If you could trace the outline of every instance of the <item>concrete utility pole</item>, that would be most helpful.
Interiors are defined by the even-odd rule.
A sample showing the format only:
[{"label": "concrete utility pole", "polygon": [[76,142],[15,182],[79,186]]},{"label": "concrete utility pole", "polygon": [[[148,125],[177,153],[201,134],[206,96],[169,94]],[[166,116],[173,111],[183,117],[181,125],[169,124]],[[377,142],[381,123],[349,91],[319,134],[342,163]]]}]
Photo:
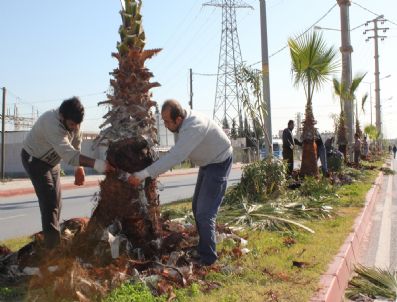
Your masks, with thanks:
[{"label": "concrete utility pole", "polygon": [[379,74],[380,76],[379,67],[379,62],[378,41],[379,37],[382,41],[387,37],[379,34],[378,31],[381,30],[385,32],[390,28],[382,28],[378,27],[378,21],[382,24],[386,21],[382,15],[372,20],[365,23],[367,27],[369,23],[374,23],[374,28],[372,29],[365,30],[364,33],[365,34],[372,31],[374,35],[367,38],[366,41],[369,41],[370,39],[374,39],[374,49],[375,53],[374,57],[375,61],[375,100],[376,122],[376,127],[379,133],[382,133],[381,111],[380,96],[380,83]]},{"label": "concrete utility pole", "polygon": [[272,154],[272,132],[271,109],[270,91],[269,70],[268,43],[267,30],[266,5],[266,0],[260,0],[260,9],[261,31],[261,38],[262,60],[262,64],[263,86],[263,99],[265,103],[266,111],[267,113],[265,117],[266,129],[269,137],[269,141],[265,141],[268,154]]},{"label": "concrete utility pole", "polygon": [[2,126],[1,145],[1,179],[4,180],[5,178],[5,120],[6,116],[5,111],[6,105],[6,89],[4,86],[2,89],[3,93],[2,102]]},{"label": "concrete utility pole", "polygon": [[[344,86],[348,89],[352,82],[352,65],[351,54],[353,50],[350,41],[350,32],[349,11],[349,7],[351,4],[351,0],[336,0],[340,8],[341,37],[341,45],[340,49],[342,56],[342,74],[341,81]],[[353,106],[352,102],[346,101],[344,104],[345,117],[346,121],[347,131],[348,146],[351,146],[353,142],[354,125],[353,116],[354,118]]]},{"label": "concrete utility pole", "polygon": [[190,80],[190,99],[189,103],[190,109],[193,109],[193,75],[191,67],[189,70]]}]

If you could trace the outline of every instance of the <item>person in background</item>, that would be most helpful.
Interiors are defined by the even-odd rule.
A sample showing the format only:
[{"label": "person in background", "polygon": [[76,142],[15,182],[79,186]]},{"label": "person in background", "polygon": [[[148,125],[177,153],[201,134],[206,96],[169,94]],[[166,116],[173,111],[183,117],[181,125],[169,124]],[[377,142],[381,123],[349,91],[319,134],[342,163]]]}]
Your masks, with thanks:
[{"label": "person in background", "polygon": [[215,226],[218,210],[222,202],[227,185],[227,181],[232,165],[232,148],[230,140],[220,126],[205,116],[190,110],[184,110],[177,100],[167,100],[162,107],[161,114],[166,128],[175,134],[176,143],[168,153],[143,170],[132,174],[127,178],[130,185],[137,186],[148,177],[154,178],[158,176],[188,158],[195,164],[200,166],[192,203],[192,208],[199,237],[199,242],[197,248],[199,259],[199,264],[206,266],[213,264],[217,260]]},{"label": "person in background", "polygon": [[301,145],[303,144],[293,137],[293,136],[292,132],[294,128],[294,121],[289,119],[287,127],[283,131],[282,138],[283,148],[282,152],[283,160],[287,160],[287,171],[288,175],[291,175],[294,167],[294,151],[295,145],[303,146]]},{"label": "person in background", "polygon": [[357,166],[359,164],[361,153],[361,143],[362,145],[360,138],[358,134],[356,133],[354,136],[354,144],[353,148],[354,154],[354,162]]},{"label": "person in background", "polygon": [[394,143],[393,147],[392,151],[393,149],[394,158],[395,160],[396,156],[397,148],[395,144]]},{"label": "person in background", "polygon": [[320,158],[322,172],[323,176],[328,177],[329,175],[327,163],[327,158],[326,149],[318,129],[316,129],[315,132],[315,141],[317,148],[317,159]]},{"label": "person in background", "polygon": [[369,145],[367,140],[367,136],[364,136],[363,143],[363,155],[366,161],[367,159],[368,161],[369,151]]},{"label": "person in background", "polygon": [[82,135],[80,129],[80,125],[84,117],[84,108],[77,96],[62,102],[61,107],[46,112],[40,116],[31,129],[23,143],[23,148],[21,152],[22,163],[34,187],[39,203],[45,246],[50,249],[56,247],[60,242],[60,234],[59,223],[61,208],[60,163],[61,159],[69,165],[75,166],[75,185],[80,186],[84,184],[85,174],[83,167],[90,167],[95,169],[99,173],[104,173],[113,170],[113,167],[106,161],[99,159],[94,159],[81,154],[81,147]]},{"label": "person in background", "polygon": [[327,156],[328,158],[333,151],[334,149],[333,145],[334,143],[334,137],[331,137],[327,139],[326,140],[324,144],[326,150]]}]

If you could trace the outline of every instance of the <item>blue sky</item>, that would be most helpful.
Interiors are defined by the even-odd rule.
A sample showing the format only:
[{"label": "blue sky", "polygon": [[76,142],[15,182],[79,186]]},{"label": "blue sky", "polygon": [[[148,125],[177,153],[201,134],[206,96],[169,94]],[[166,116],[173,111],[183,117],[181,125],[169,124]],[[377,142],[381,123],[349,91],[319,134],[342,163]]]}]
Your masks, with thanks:
[{"label": "blue sky", "polygon": [[[118,64],[111,56],[119,39],[118,28],[121,22],[119,11],[121,2],[117,0],[21,1],[1,0],[0,5],[0,86],[8,89],[7,101],[11,111],[17,102],[20,115],[30,117],[33,111],[41,113],[49,109],[59,106],[62,100],[74,95],[80,96],[87,110],[86,118],[83,124],[83,131],[98,131],[105,109],[95,104],[105,99],[104,91],[109,87],[109,73]],[[214,105],[216,77],[197,75],[201,73],[217,73],[221,29],[221,9],[201,5],[207,1],[189,0],[143,0],[143,23],[147,38],[147,48],[163,48],[162,52],[147,64],[162,87],[153,89],[153,99],[161,104],[166,98],[177,98],[187,107],[189,95],[188,70],[193,69],[194,108],[210,116]],[[381,81],[381,98],[385,136],[395,137],[397,105],[397,97],[393,85],[397,80],[395,52],[397,48],[397,2],[389,0],[356,0],[350,7],[351,29],[359,26],[381,14],[391,21],[381,25],[391,29],[385,34],[389,37],[379,44],[381,78],[391,73],[391,77]],[[293,37],[301,33],[326,15],[317,25],[327,28],[339,28],[339,6],[333,7],[337,0],[267,0],[269,54],[273,54],[285,46],[289,37]],[[284,128],[288,120],[295,118],[297,112],[304,112],[305,98],[303,90],[293,86],[290,69],[290,56],[287,48],[269,58],[273,130],[274,134]],[[260,38],[259,0],[245,0],[255,9],[238,9],[238,30],[243,60],[251,65],[261,60]],[[363,26],[351,31],[353,73],[368,72],[365,81],[374,82],[374,50],[373,41],[365,42],[366,36],[362,34]],[[333,124],[330,114],[339,112],[338,100],[332,95],[332,86],[330,82],[315,94],[313,102],[315,117],[321,130],[332,130]],[[327,30],[322,32],[328,44],[338,49],[340,44],[340,32]],[[360,120],[364,125],[370,123],[368,101],[365,115],[360,111]],[[359,98],[369,91],[369,85],[363,83],[357,94]],[[12,131],[12,125],[7,123],[7,129]],[[253,66],[260,69],[260,63]]]}]

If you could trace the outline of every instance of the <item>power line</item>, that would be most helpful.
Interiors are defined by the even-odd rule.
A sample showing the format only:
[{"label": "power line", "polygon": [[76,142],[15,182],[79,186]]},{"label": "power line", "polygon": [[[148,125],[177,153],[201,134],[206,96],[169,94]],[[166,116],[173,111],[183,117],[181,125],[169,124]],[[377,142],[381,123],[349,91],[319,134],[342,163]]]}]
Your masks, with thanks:
[{"label": "power line", "polygon": [[378,17],[381,15],[379,14],[378,14],[363,6],[357,3],[352,1],[352,3],[366,11]]},{"label": "power line", "polygon": [[361,27],[366,25],[366,21],[365,23],[362,23],[362,24],[355,27],[350,30],[351,31],[353,31]]},{"label": "power line", "polygon": [[[309,31],[316,25],[329,15],[332,11],[337,5],[337,3],[336,3],[323,15],[314,23],[309,27],[301,34],[296,37],[297,38],[301,37]],[[281,48],[270,55],[269,54],[269,58],[273,57],[287,48],[288,48],[288,44]],[[224,74],[204,73],[193,73],[194,75],[207,76],[213,76],[224,75]],[[247,66],[251,67],[258,64],[262,62],[262,60],[258,61]],[[365,25],[365,23],[362,24],[352,29],[353,30]]]},{"label": "power line", "polygon": [[[366,11],[378,17],[382,16],[382,14],[378,14],[363,6],[357,3],[352,1],[352,3],[356,5]],[[397,23],[396,23],[389,19],[385,19],[385,21],[387,21],[393,24],[393,25],[397,25]]]},{"label": "power line", "polygon": [[[336,3],[322,16],[314,23],[301,34],[296,37],[296,39],[297,39],[304,35],[309,31],[316,25],[320,22],[331,13],[331,12],[338,4]],[[275,52],[270,55],[269,54],[269,58],[273,57],[287,48],[288,48],[288,44],[287,44]],[[258,64],[262,62],[262,60],[259,61],[248,66],[252,66]]]}]

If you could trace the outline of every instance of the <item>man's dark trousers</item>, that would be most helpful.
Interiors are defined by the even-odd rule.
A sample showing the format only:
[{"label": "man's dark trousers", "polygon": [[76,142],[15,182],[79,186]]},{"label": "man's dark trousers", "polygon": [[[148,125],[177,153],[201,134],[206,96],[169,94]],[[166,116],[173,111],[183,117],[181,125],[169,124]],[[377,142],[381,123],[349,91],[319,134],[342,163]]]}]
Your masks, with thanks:
[{"label": "man's dark trousers", "polygon": [[42,161],[31,156],[23,149],[21,155],[23,165],[34,187],[38,200],[41,214],[42,228],[44,236],[45,244],[47,248],[53,248],[60,243],[60,238],[59,223],[61,208],[60,170],[60,165],[52,166]]},{"label": "man's dark trousers", "polygon": [[293,149],[286,147],[288,148],[283,148],[282,155],[283,155],[283,159],[287,161],[287,172],[290,176],[291,175],[293,170],[294,164],[293,153]]},{"label": "man's dark trousers", "polygon": [[227,185],[227,181],[232,165],[232,159],[231,155],[228,159],[221,163],[212,164],[202,167],[200,167],[194,194],[193,197],[192,208],[199,237],[199,242],[197,249],[203,263],[204,264],[209,265],[213,263],[217,260],[216,245],[216,237],[215,230],[217,213],[223,199]]}]

